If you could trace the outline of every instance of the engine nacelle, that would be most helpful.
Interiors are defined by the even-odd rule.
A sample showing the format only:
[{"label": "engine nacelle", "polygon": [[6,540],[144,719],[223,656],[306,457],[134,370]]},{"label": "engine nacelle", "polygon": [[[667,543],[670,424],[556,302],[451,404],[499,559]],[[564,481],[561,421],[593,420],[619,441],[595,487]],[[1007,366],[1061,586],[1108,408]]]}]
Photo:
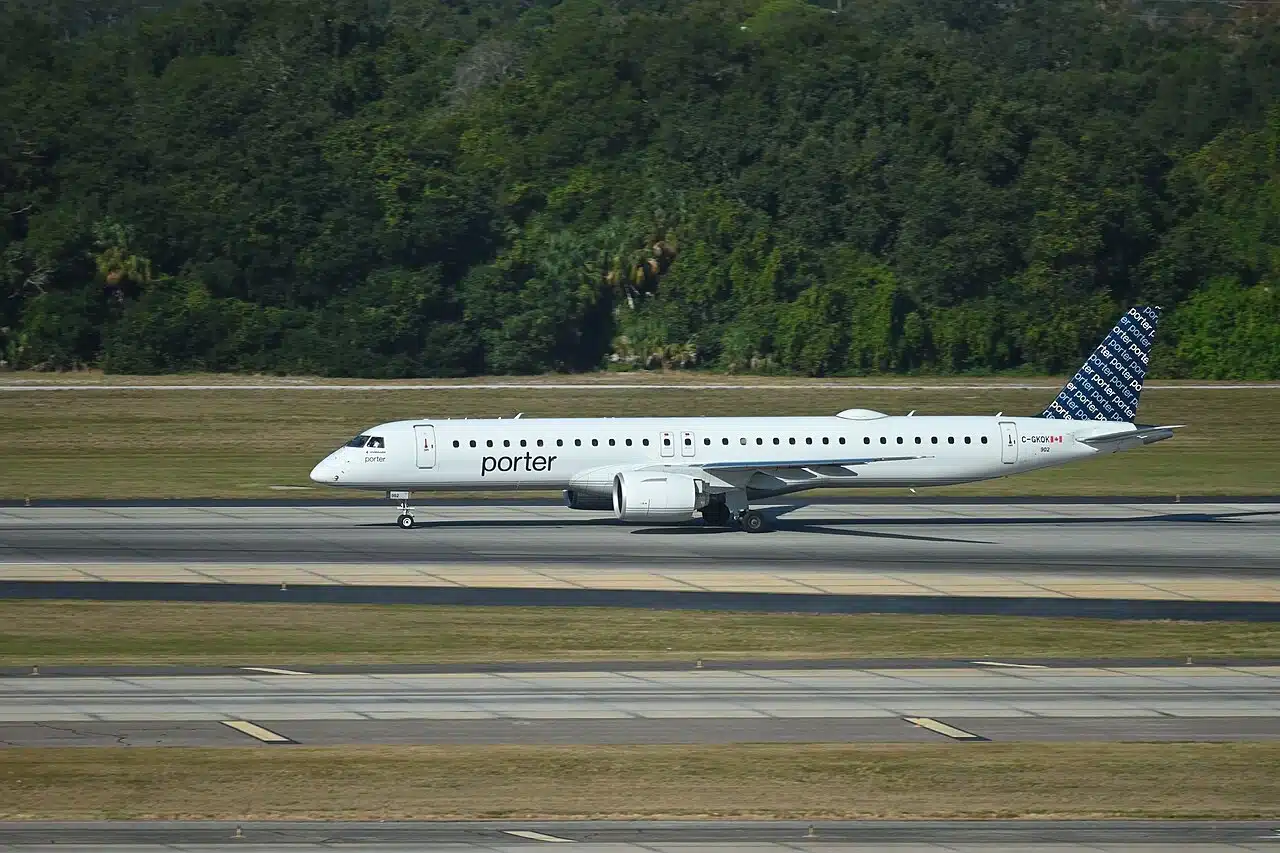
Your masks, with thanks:
[{"label": "engine nacelle", "polygon": [[579,490],[564,490],[563,496],[566,507],[571,509],[582,510],[608,511],[613,509],[613,500],[611,495],[605,495],[593,494]]},{"label": "engine nacelle", "polygon": [[623,521],[646,522],[677,522],[690,520],[694,513],[707,505],[710,497],[706,482],[684,474],[666,473],[658,471],[644,472],[629,471],[617,473],[614,478],[612,503],[615,516]]}]

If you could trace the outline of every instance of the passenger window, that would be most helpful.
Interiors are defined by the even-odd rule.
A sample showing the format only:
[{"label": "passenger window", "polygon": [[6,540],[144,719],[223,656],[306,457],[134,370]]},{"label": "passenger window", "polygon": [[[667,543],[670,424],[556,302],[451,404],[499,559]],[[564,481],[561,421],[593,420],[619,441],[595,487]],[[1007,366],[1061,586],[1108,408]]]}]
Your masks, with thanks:
[{"label": "passenger window", "polygon": [[964,437],[964,442],[965,444],[969,444],[971,443],[971,439],[968,435]]},{"label": "passenger window", "polygon": [[806,437],[806,441],[805,439],[807,445],[812,445],[813,441],[812,437]]},{"label": "passenger window", "polygon": [[523,440],[520,440],[520,445],[521,447],[525,447],[528,445],[527,444],[526,440],[521,439]]},{"label": "passenger window", "polygon": [[541,448],[544,444],[544,443],[542,439],[538,439],[537,441],[536,439],[536,445]]},{"label": "passenger window", "polygon": [[574,442],[575,446],[581,446],[581,439],[575,439]]},{"label": "passenger window", "polygon": [[712,441],[708,438],[704,438],[704,446],[710,446]]},{"label": "passenger window", "polygon": [[506,447],[510,447],[510,440],[505,440],[504,438],[503,442],[503,446]]},{"label": "passenger window", "polygon": [[495,445],[494,444],[493,440],[487,440],[486,445],[491,448]]},{"label": "passenger window", "polygon": [[725,447],[729,445],[729,440],[726,436],[725,438],[722,438],[722,443]]},{"label": "passenger window", "polygon": [[987,444],[988,440],[987,436],[982,436],[980,440],[982,444]]},{"label": "passenger window", "polygon": [[872,442],[869,436],[865,436],[867,437],[864,437],[864,444],[868,445]]},{"label": "passenger window", "polygon": [[745,437],[741,437],[740,440],[740,445],[744,445],[744,447],[747,443],[747,439]]},{"label": "passenger window", "polygon": [[900,445],[904,443],[904,439],[900,436],[896,438],[896,443]]},{"label": "passenger window", "polygon": [[921,437],[917,436],[914,440],[916,444],[920,444],[923,442],[922,441]]},{"label": "passenger window", "polygon": [[452,442],[453,447],[456,448],[460,447],[460,443],[457,439]]},{"label": "passenger window", "polygon": [[668,438],[664,437],[663,441],[663,445],[666,446],[670,446],[671,444],[670,438]]},{"label": "passenger window", "polygon": [[633,445],[633,440],[629,438],[628,437],[625,441],[625,445],[629,447]]},{"label": "passenger window", "polygon": [[954,437],[948,437],[948,444],[955,444]]},{"label": "passenger window", "polygon": [[646,438],[642,440],[642,444],[647,447],[648,445],[649,447],[649,439]]},{"label": "passenger window", "polygon": [[843,445],[847,442],[846,441],[845,437],[841,436],[843,437],[839,437],[838,442],[839,444]]},{"label": "passenger window", "polygon": [[615,439],[611,438],[607,440],[610,447],[617,445]]},{"label": "passenger window", "polygon": [[822,439],[822,443],[825,445],[829,444],[829,438],[824,436]]},{"label": "passenger window", "polygon": [[779,445],[780,443],[780,439],[774,436],[773,440],[773,444],[775,445]]},{"label": "passenger window", "polygon": [[563,440],[561,439],[557,439],[556,442],[556,446],[559,447],[563,446]]},{"label": "passenger window", "polygon": [[759,446],[763,444],[763,439],[757,436],[756,440],[756,444]]},{"label": "passenger window", "polygon": [[936,436],[931,438],[931,443],[936,445],[938,443],[938,439]]},{"label": "passenger window", "polygon": [[598,446],[599,443],[598,440],[593,438],[591,441],[592,446]]},{"label": "passenger window", "polygon": [[796,440],[794,437],[790,437],[792,438],[789,438],[789,444],[794,445],[796,444]]},{"label": "passenger window", "polygon": [[887,438],[881,435],[880,439],[880,443],[883,445],[887,444]]},{"label": "passenger window", "polygon": [[369,440],[366,448],[373,449],[385,449],[383,437],[372,436]]}]

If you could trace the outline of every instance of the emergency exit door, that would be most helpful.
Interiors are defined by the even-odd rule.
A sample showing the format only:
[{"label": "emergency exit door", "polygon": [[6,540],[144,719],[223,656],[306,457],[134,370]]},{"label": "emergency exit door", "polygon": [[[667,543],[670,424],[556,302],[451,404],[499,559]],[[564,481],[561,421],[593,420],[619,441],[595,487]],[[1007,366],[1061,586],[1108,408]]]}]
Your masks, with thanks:
[{"label": "emergency exit door", "polygon": [[414,430],[416,442],[416,451],[417,467],[422,468],[434,468],[436,464],[436,447],[434,427],[430,425],[415,425]]},{"label": "emergency exit door", "polygon": [[681,437],[681,455],[685,457],[693,457],[695,454],[695,448],[696,446],[694,433],[690,431],[683,431]]}]

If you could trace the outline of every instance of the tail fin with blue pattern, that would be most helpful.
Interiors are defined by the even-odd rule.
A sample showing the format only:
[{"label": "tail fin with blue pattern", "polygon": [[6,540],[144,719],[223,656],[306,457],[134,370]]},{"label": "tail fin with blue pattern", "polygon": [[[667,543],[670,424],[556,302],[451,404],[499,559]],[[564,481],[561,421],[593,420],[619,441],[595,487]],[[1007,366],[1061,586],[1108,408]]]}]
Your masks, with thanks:
[{"label": "tail fin with blue pattern", "polygon": [[1040,417],[1052,419],[1118,421],[1132,422],[1136,414],[1156,330],[1162,308],[1145,306],[1132,308],[1125,314]]}]

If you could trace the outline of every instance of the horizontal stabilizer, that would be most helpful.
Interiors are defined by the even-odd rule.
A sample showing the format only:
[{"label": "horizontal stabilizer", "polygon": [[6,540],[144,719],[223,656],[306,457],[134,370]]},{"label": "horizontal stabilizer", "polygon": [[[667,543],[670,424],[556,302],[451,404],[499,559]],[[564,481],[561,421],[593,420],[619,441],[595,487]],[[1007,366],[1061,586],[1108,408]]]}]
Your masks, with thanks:
[{"label": "horizontal stabilizer", "polygon": [[1173,437],[1173,430],[1186,425],[1143,426],[1133,429],[1079,438],[1082,443],[1101,448],[1120,443],[1139,441],[1145,445],[1168,439]]}]

